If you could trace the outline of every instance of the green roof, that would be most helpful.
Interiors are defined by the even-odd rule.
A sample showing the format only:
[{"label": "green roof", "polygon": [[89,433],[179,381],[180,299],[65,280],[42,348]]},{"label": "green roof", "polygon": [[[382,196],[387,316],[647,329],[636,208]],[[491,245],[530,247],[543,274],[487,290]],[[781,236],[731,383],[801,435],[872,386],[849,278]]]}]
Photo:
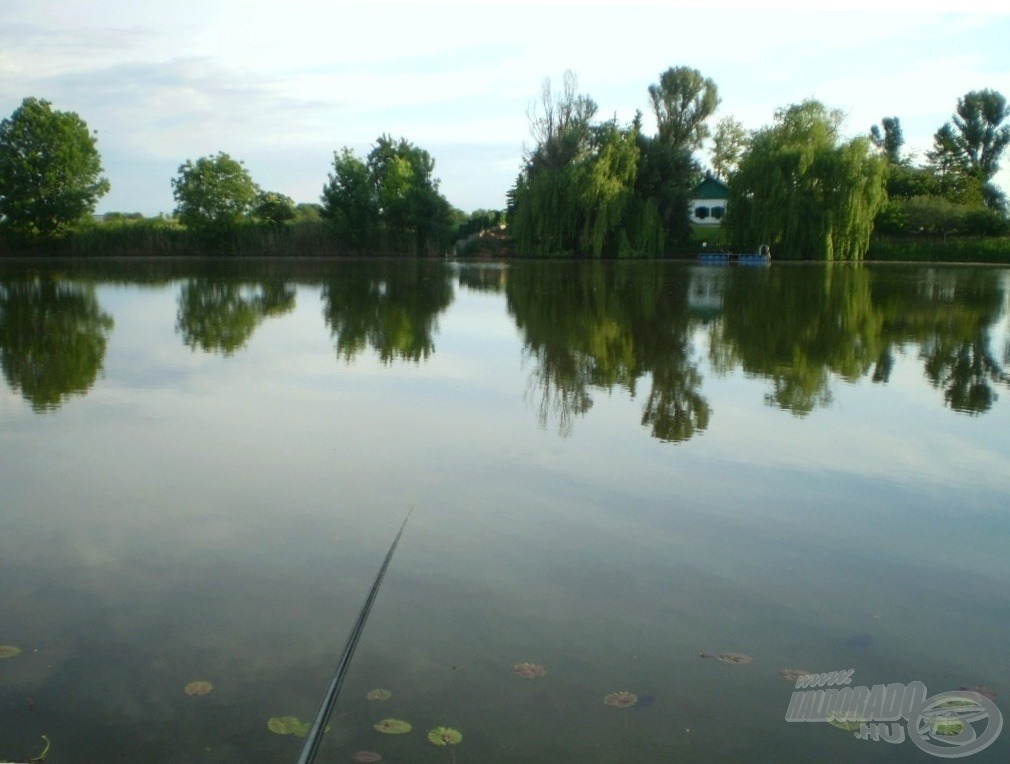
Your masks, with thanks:
[{"label": "green roof", "polygon": [[729,189],[725,184],[711,176],[707,176],[699,185],[695,187],[691,193],[691,198],[698,199],[714,199],[725,200],[729,198]]}]

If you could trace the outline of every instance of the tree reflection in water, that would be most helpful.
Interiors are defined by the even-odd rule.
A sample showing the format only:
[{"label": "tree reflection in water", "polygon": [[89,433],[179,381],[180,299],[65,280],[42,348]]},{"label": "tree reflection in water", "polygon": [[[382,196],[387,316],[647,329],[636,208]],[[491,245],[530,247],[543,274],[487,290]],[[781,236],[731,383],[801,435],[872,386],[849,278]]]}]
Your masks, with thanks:
[{"label": "tree reflection in water", "polygon": [[506,285],[508,307],[524,337],[524,355],[532,365],[527,395],[534,400],[542,427],[555,418],[561,435],[570,435],[574,418],[586,413],[592,406],[591,387],[608,391],[621,386],[634,395],[639,381],[648,374],[652,385],[641,419],[658,439],[684,442],[707,427],[712,411],[700,392],[702,377],[695,362],[689,330],[691,322],[686,297],[688,282],[684,272],[658,264],[592,263],[517,263],[510,268]]},{"label": "tree reflection in water", "polygon": [[453,288],[449,268],[440,261],[409,260],[343,264],[323,284],[324,319],[334,338],[338,357],[350,362],[367,347],[374,348],[383,364],[396,360],[418,362],[429,357],[434,350],[434,335],[437,328],[437,316],[453,302]]},{"label": "tree reflection in water", "polygon": [[26,399],[36,412],[56,409],[73,395],[84,395],[93,385],[103,365],[108,339],[114,324],[112,317],[101,309],[92,285],[45,276],[0,281],[0,366],[9,385]]},{"label": "tree reflection in water", "polygon": [[228,356],[245,346],[258,325],[268,317],[280,316],[295,309],[295,287],[279,279],[251,283],[222,277],[191,278],[180,287],[176,328],[187,346]]}]

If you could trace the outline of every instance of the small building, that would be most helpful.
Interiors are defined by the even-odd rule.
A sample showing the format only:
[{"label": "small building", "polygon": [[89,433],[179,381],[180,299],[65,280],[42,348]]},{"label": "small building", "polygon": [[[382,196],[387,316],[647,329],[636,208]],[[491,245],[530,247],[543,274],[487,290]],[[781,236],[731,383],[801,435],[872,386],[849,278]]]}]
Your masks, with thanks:
[{"label": "small building", "polygon": [[689,203],[690,219],[692,223],[705,226],[717,226],[721,224],[726,212],[729,195],[729,190],[728,186],[714,177],[710,173],[706,173],[704,180],[692,190]]}]

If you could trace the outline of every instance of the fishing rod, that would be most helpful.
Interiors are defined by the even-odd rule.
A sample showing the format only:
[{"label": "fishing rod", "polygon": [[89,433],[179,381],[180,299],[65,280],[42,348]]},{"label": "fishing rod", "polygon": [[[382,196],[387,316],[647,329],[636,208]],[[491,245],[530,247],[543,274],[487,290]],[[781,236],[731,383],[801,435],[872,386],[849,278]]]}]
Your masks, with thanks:
[{"label": "fishing rod", "polygon": [[324,697],[296,764],[312,764],[321,744],[327,721],[331,713],[371,609],[377,597],[378,591],[413,508],[411,507],[392,543],[380,568],[347,641],[333,676],[326,690]]}]

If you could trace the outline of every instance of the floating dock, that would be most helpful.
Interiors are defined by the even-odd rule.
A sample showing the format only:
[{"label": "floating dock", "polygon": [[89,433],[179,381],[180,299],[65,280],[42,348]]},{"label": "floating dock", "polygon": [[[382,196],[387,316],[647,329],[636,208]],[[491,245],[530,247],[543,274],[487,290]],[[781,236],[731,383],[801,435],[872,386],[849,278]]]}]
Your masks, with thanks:
[{"label": "floating dock", "polygon": [[700,262],[717,264],[734,262],[742,264],[764,264],[769,263],[771,259],[770,254],[764,253],[725,253],[708,252],[697,255]]}]

